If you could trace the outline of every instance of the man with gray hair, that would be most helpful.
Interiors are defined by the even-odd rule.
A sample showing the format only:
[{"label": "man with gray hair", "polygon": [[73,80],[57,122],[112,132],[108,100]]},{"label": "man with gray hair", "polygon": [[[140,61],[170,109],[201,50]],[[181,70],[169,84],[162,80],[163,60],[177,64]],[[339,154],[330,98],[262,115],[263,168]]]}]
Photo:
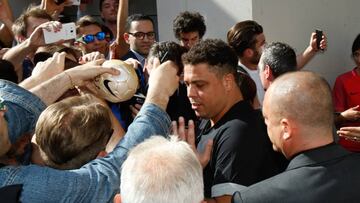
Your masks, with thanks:
[{"label": "man with gray hair", "polygon": [[279,42],[275,42],[265,46],[265,47],[259,61],[259,73],[261,82],[264,90],[268,89],[271,83],[279,76],[287,72],[296,71],[297,64],[295,51],[288,45],[284,43]]},{"label": "man with gray hair", "polygon": [[168,139],[158,136],[153,136],[130,151],[129,155],[122,167],[120,192],[121,190],[121,200],[119,195],[116,196],[114,202],[121,203],[198,203],[202,202],[204,197],[203,192],[203,185],[202,168],[200,163],[190,146],[185,141],[179,141],[177,137],[173,136]]}]

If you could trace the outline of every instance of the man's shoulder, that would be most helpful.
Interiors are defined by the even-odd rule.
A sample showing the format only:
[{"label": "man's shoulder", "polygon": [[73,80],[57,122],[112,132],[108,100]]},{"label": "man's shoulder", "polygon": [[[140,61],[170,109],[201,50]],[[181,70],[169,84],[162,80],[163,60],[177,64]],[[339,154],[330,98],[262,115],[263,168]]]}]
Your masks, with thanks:
[{"label": "man's shoulder", "polygon": [[[335,156],[325,161],[315,161],[311,165],[309,161],[300,161],[302,163],[277,175],[253,185],[241,191],[240,192],[241,202],[260,202],[264,201],[271,202],[283,201],[290,202],[329,202],[339,202],[341,198],[346,202],[354,200],[354,197],[360,198],[360,197],[355,188],[360,187],[360,176],[355,175],[360,169],[360,154],[352,153],[340,155],[335,148],[335,153],[340,156]],[[291,162],[299,162],[299,160],[292,160],[289,165],[289,166],[294,164]],[[327,184],[327,188],[323,186]]]}]

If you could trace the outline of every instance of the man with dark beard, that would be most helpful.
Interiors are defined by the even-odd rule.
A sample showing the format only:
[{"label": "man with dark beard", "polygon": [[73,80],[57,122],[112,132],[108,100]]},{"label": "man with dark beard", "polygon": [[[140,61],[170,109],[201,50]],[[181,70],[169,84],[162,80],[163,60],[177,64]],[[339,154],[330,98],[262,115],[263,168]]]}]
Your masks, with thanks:
[{"label": "man with dark beard", "polygon": [[[249,74],[251,78],[255,81],[257,88],[257,98],[261,105],[264,95],[264,90],[261,83],[258,71],[258,65],[263,48],[266,43],[265,35],[264,35],[262,26],[256,22],[251,20],[247,20],[245,21],[239,22],[230,28],[227,34],[227,39],[228,43],[236,52],[238,56],[238,69],[243,72]],[[309,46],[305,49],[303,53],[297,56],[297,69],[303,68],[315,55],[320,49],[316,46],[316,36],[315,32],[311,34]],[[323,34],[320,44],[321,51],[326,48],[326,38]]]}]

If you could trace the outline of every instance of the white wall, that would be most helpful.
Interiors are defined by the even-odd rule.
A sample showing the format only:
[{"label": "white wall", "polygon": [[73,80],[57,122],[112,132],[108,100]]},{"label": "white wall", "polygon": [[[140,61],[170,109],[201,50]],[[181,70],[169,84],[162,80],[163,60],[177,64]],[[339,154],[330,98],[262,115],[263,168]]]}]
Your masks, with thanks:
[{"label": "white wall", "polygon": [[227,31],[232,25],[239,21],[252,18],[252,4],[251,0],[157,0],[157,9],[159,32],[159,38],[161,41],[168,40],[175,40],[175,38],[172,29],[172,22],[175,17],[181,12],[186,10],[193,11],[197,11],[201,13],[205,18],[207,27],[207,31],[204,38],[220,38],[225,40]]},{"label": "white wall", "polygon": [[328,41],[328,48],[326,52],[317,55],[304,69],[316,71],[325,77],[332,86],[338,74],[352,69],[355,65],[350,57],[352,43],[356,36],[360,31],[360,17],[359,12],[360,4],[360,0],[345,0],[341,1],[335,0],[266,0],[253,0],[253,15],[254,19],[263,25],[266,37],[268,42],[279,41],[285,42],[295,48],[297,53],[301,53],[309,43],[310,35],[316,28],[320,28],[326,33]]},{"label": "white wall", "polygon": [[186,10],[191,10],[198,11],[205,16],[208,30],[204,38],[220,38],[225,40],[227,31],[236,22],[248,19],[254,19],[263,25],[266,37],[268,42],[279,41],[287,43],[293,47],[299,54],[308,46],[311,32],[318,28],[322,29],[328,37],[328,48],[326,52],[317,55],[304,69],[317,71],[326,78],[332,86],[337,75],[353,68],[354,64],[350,57],[351,51],[351,46],[354,39],[360,31],[360,17],[359,12],[360,4],[360,0],[344,0],[340,1],[336,0],[157,0],[157,8],[160,40],[175,40],[172,30],[172,21],[179,12]]}]

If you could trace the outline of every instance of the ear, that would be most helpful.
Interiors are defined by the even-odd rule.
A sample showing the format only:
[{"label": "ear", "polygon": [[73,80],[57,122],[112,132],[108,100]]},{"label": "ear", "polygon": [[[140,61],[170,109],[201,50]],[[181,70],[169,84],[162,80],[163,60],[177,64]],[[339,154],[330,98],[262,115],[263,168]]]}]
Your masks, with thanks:
[{"label": "ear", "polygon": [[245,49],[245,51],[243,53],[244,56],[248,58],[249,58],[253,57],[254,53],[254,51],[250,48],[249,48]]},{"label": "ear", "polygon": [[225,74],[227,75],[223,76],[223,84],[225,88],[226,91],[230,91],[233,87],[235,83],[235,80],[233,74]]},{"label": "ear", "polygon": [[129,34],[125,32],[123,35],[125,42],[129,44]]},{"label": "ear", "polygon": [[285,118],[283,119],[281,119],[280,124],[282,129],[283,135],[282,133],[282,138],[284,141],[289,140],[292,136],[293,131],[293,127],[289,120]]},{"label": "ear", "polygon": [[117,203],[121,203],[121,195],[120,194],[116,194],[114,197],[114,201],[112,202]]},{"label": "ear", "polygon": [[272,71],[269,65],[265,65],[264,70],[265,78],[270,81],[272,80],[273,76]]}]

